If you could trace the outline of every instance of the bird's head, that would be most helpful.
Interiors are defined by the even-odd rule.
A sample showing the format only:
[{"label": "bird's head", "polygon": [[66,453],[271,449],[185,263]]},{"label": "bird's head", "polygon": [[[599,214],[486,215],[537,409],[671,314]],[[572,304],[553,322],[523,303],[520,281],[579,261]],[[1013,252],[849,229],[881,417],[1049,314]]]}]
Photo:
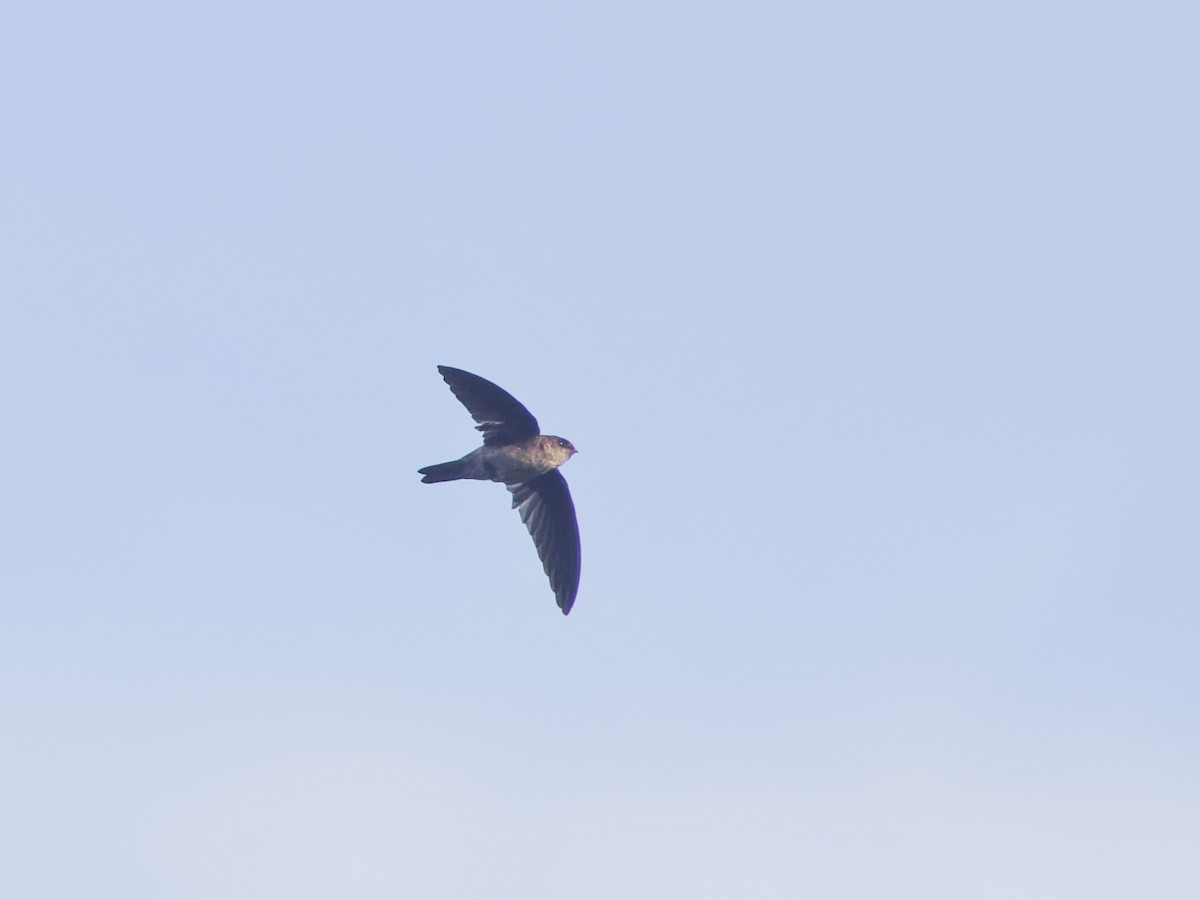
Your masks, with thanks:
[{"label": "bird's head", "polygon": [[554,454],[562,459],[563,463],[577,452],[573,444],[567,439],[547,434],[546,438]]}]

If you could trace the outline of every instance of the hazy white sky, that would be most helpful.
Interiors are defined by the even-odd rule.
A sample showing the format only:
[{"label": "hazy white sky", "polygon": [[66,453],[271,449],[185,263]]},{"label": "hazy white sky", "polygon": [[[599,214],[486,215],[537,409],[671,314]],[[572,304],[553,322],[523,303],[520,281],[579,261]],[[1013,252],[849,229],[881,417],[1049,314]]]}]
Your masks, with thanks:
[{"label": "hazy white sky", "polygon": [[[0,423],[0,894],[24,900],[780,898],[948,900],[1200,896],[1200,554],[1200,256],[1197,11],[1188,3],[119,3],[6,3],[0,15]],[[499,382],[581,450],[566,468],[583,534],[583,580],[574,613],[562,618],[506,491],[494,484],[420,485],[416,468],[467,452],[477,435],[434,369],[444,362]]]}]

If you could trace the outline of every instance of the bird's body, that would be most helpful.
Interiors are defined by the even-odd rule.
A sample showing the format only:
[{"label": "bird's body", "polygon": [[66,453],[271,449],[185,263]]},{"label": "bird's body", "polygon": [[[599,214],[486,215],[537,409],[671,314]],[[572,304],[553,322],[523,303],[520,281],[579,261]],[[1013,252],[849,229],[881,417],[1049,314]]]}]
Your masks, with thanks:
[{"label": "bird's body", "polygon": [[562,446],[563,439],[552,436],[538,435],[523,443],[491,447],[484,445],[456,461],[427,467],[419,470],[425,483],[464,479],[483,480],[514,484],[529,481],[556,469],[567,461],[575,450]]},{"label": "bird's body", "polygon": [[513,494],[513,504],[528,527],[563,614],[569,613],[577,594],[580,571],[580,541],[574,506],[565,480],[558,470],[576,451],[571,442],[557,436],[541,434],[537,421],[516,399],[493,383],[462,370],[440,365],[438,371],[478,424],[476,428],[484,433],[484,445],[457,460],[419,469],[424,484],[465,479],[503,482]]}]

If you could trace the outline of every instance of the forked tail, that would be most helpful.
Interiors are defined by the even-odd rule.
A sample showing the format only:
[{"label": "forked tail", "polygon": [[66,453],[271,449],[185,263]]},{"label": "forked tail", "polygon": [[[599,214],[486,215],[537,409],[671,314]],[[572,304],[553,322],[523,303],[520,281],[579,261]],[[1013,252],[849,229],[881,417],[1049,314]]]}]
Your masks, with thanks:
[{"label": "forked tail", "polygon": [[418,473],[425,476],[421,479],[423,483],[433,483],[457,480],[464,477],[462,471],[462,460],[432,465],[419,469]]}]

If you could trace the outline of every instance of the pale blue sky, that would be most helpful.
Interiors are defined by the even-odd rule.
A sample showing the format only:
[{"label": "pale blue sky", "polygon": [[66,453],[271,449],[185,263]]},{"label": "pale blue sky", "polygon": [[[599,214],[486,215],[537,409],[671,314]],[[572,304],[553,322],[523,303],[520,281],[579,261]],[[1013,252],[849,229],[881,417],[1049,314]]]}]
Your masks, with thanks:
[{"label": "pale blue sky", "polygon": [[[268,3],[116,3],[9,2],[0,13],[0,242],[0,894],[24,900],[797,898],[929,900],[1200,896],[1200,513],[1199,12],[1181,3]],[[583,581],[574,613],[562,618],[506,491],[493,484],[420,485],[415,469],[469,451],[476,434],[434,368],[444,362],[497,381],[582,451],[566,468],[583,534]]]}]

